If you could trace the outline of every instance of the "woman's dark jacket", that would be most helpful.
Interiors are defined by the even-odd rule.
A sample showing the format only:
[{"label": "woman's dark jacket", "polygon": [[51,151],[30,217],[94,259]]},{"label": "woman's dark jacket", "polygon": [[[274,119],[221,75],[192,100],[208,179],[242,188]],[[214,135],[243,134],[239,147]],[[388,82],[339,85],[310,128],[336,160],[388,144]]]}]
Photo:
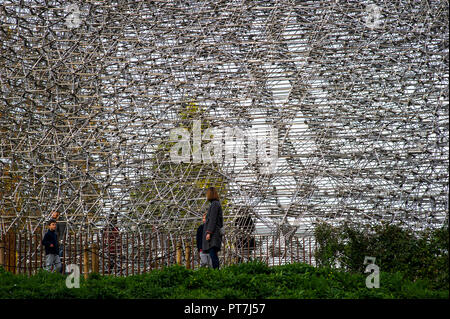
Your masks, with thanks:
[{"label": "woman's dark jacket", "polygon": [[[212,200],[206,216],[206,221],[204,225],[202,241],[203,252],[207,252],[210,248],[214,247],[220,251],[222,242],[222,237],[219,230],[223,227],[223,214],[221,206],[219,200]],[[209,241],[206,240],[206,234],[211,233],[211,237]]]}]

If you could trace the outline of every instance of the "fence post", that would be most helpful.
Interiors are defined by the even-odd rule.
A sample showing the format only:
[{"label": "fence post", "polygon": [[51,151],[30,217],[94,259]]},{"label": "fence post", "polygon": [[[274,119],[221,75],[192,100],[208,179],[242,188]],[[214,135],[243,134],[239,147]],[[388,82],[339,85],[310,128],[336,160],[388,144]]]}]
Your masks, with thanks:
[{"label": "fence post", "polygon": [[189,244],[187,244],[186,249],[186,253],[185,257],[186,263],[186,269],[190,269],[190,260],[191,248]]},{"label": "fence post", "polygon": [[99,273],[99,264],[98,251],[98,247],[96,243],[92,244],[91,254],[92,264],[92,272],[95,273]]},{"label": "fence post", "polygon": [[181,265],[182,254],[181,245],[180,243],[177,243],[176,248],[176,261],[177,265]]},{"label": "fence post", "polygon": [[9,238],[8,239],[7,251],[8,259],[8,264],[7,271],[11,272],[15,274],[16,272],[16,234],[15,232],[11,232],[9,233],[8,234]]},{"label": "fence post", "polygon": [[5,260],[4,256],[5,250],[5,244],[3,240],[0,240],[0,267],[6,268],[5,267]]},{"label": "fence post", "polygon": [[84,278],[87,279],[88,277],[89,269],[88,250],[88,246],[86,245],[84,246],[83,255],[83,266]]}]

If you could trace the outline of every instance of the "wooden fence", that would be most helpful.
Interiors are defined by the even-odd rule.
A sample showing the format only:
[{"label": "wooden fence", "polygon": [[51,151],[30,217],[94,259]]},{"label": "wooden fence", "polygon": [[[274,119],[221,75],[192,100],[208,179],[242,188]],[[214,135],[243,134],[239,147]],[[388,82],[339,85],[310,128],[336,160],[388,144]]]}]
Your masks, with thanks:
[{"label": "wooden fence", "polygon": [[[122,276],[144,273],[156,269],[176,264],[192,269],[200,268],[200,257],[196,245],[195,235],[176,236],[160,233],[143,233],[110,231],[90,234],[68,234],[63,242],[61,259],[63,265],[75,264],[79,266],[81,273],[86,276],[92,272]],[[271,235],[224,235],[222,249],[219,253],[221,267],[237,263],[258,260],[271,266],[297,262],[302,262],[314,265],[315,240],[313,236],[294,236],[287,238]],[[45,251],[41,243],[43,234],[9,233],[1,236],[0,247],[0,266],[13,273],[32,275],[45,266]]]}]

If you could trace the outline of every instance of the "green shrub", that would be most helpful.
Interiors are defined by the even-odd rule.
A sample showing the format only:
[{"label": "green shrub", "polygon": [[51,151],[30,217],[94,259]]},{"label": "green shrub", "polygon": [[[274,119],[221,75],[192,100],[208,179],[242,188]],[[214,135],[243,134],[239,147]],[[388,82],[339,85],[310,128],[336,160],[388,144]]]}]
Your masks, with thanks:
[{"label": "green shrub", "polygon": [[143,298],[206,299],[210,298],[231,299],[306,298],[327,298],[331,299],[356,298],[449,298],[448,289],[433,289],[428,279],[418,279],[412,280],[402,272],[380,272],[380,289],[368,289],[365,285],[366,274],[346,272],[332,267],[322,267],[316,268],[302,263],[271,267],[258,263],[249,263],[236,265],[218,270],[208,269],[188,270],[178,266],[169,267],[144,274],[124,277],[94,274],[90,275],[87,280],[80,278],[80,288],[69,289],[65,285],[66,276],[42,271],[32,276],[16,275],[0,270],[0,298],[37,299],[41,298],[48,299],[60,298],[65,299],[77,298],[100,299],[131,298]]},{"label": "green shrub", "polygon": [[401,272],[408,280],[426,279],[431,289],[449,289],[449,256],[448,252],[449,238],[448,224],[439,229],[430,229],[414,233],[401,225],[387,224],[381,224],[373,226],[345,223],[336,227],[325,223],[319,223],[314,230],[318,246],[315,256],[319,267],[331,267],[354,273],[364,273],[365,268],[364,261],[366,256],[375,257],[377,266],[383,271],[390,272]]},{"label": "green shrub", "polygon": [[226,268],[227,270],[235,273],[256,274],[268,274],[272,272],[271,268],[267,266],[268,265],[264,263],[259,261],[254,261],[252,262],[235,264],[230,266]]}]

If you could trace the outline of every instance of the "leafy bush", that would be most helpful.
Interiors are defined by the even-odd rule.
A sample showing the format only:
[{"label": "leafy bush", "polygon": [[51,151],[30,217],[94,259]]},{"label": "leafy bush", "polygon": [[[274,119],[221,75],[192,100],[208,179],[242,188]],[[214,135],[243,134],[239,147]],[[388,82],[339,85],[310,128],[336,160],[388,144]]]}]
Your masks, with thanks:
[{"label": "leafy bush", "polygon": [[327,298],[331,299],[350,298],[449,298],[449,289],[430,289],[431,283],[425,279],[413,281],[401,272],[390,273],[380,272],[380,289],[368,289],[365,285],[366,274],[346,272],[332,267],[315,268],[309,265],[300,263],[271,267],[255,262],[235,265],[218,270],[209,269],[189,270],[179,266],[174,266],[144,274],[125,277],[91,274],[87,280],[80,278],[80,288],[69,289],[65,285],[66,276],[59,274],[42,271],[32,276],[16,275],[0,270],[0,298],[36,299],[41,298],[49,299],[58,298],[68,299],[73,298],[111,299],[118,298],[147,298],[200,299],[217,298],[222,299],[311,298]]},{"label": "leafy bush", "polygon": [[318,245],[316,257],[319,266],[337,268],[354,273],[364,273],[365,268],[364,261],[366,256],[376,257],[376,264],[385,272],[401,272],[410,280],[426,279],[430,284],[430,288],[441,288],[449,290],[449,256],[448,252],[449,238],[448,224],[439,229],[430,230],[430,229],[415,233],[399,225],[383,224],[372,226],[345,223],[339,226],[332,226],[322,222],[315,229],[315,234]]}]

